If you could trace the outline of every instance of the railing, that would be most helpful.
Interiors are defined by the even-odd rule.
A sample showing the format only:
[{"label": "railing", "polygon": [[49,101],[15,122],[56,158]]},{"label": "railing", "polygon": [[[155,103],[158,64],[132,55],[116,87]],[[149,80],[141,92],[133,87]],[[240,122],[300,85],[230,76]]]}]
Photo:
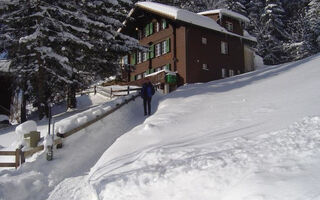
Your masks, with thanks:
[{"label": "railing", "polygon": [[24,152],[20,149],[16,149],[16,151],[0,151],[0,156],[15,156],[15,162],[13,163],[0,163],[0,167],[13,167],[17,168],[22,164],[25,162]]},{"label": "railing", "polygon": [[[22,151],[22,149],[20,148],[15,151],[0,151],[0,156],[15,156],[15,162],[11,163],[7,162],[2,162],[0,163],[0,167],[13,167],[17,168],[25,162],[25,158],[30,157],[34,154],[43,150],[44,150],[44,145],[41,145],[26,151]],[[58,139],[54,140],[54,146],[57,146],[57,148],[62,146],[62,139],[60,138],[56,138]]]}]

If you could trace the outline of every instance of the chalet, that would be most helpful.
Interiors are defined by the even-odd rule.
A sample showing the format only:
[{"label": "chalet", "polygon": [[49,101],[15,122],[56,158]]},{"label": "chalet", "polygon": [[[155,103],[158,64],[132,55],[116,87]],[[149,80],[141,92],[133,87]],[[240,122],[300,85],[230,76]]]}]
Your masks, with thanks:
[{"label": "chalet", "polygon": [[253,59],[254,55],[251,46],[255,45],[256,39],[252,37],[244,30],[245,24],[249,22],[249,19],[237,13],[222,9],[196,13],[170,6],[152,2],[138,2],[129,14],[129,18],[124,23],[124,27],[119,30],[122,33],[126,34],[139,40],[140,44],[148,48],[148,51],[142,52],[143,51],[131,52],[129,55],[122,57],[123,75],[130,83],[139,85],[145,77],[149,77],[160,89],[165,89],[165,93],[173,90],[177,86],[187,83],[206,82],[240,74],[253,69]]}]

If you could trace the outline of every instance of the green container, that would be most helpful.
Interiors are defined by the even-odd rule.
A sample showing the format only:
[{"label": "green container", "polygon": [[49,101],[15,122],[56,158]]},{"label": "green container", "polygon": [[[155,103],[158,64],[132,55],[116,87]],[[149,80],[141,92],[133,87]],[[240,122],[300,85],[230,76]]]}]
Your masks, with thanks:
[{"label": "green container", "polygon": [[176,75],[172,75],[168,74],[167,76],[166,74],[166,83],[171,84],[176,84],[177,82],[177,80]]}]

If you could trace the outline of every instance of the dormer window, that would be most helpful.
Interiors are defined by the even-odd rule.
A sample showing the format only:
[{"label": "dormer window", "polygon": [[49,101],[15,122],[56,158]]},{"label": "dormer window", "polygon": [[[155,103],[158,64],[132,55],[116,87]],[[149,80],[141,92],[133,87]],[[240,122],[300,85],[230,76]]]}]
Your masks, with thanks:
[{"label": "dormer window", "polygon": [[226,27],[228,31],[233,32],[233,23],[228,21],[226,23]]}]

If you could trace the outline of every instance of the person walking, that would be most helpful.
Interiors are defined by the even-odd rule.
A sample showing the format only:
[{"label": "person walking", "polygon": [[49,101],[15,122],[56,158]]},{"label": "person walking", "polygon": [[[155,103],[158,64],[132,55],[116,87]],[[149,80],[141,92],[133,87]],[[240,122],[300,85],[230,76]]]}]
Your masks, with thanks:
[{"label": "person walking", "polygon": [[145,117],[147,114],[150,115],[151,115],[151,104],[152,96],[154,95],[155,91],[154,87],[150,81],[149,79],[145,79],[147,80],[143,83],[141,91],[141,96],[143,100],[144,112]]}]

